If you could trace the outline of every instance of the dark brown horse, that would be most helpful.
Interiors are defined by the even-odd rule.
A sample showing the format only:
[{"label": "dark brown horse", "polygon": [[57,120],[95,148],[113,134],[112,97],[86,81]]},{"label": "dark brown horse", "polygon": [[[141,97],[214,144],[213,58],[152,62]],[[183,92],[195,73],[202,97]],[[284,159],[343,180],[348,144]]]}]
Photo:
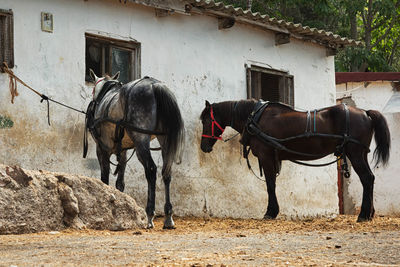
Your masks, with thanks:
[{"label": "dark brown horse", "polygon": [[254,155],[258,158],[260,165],[265,174],[268,194],[268,207],[264,219],[275,219],[279,212],[279,207],[275,192],[277,174],[279,173],[282,160],[314,160],[334,153],[350,160],[354,169],[360,178],[363,188],[363,194],[361,210],[357,221],[371,220],[374,215],[373,197],[374,177],[367,160],[367,156],[372,137],[375,132],[376,148],[373,155],[377,163],[387,164],[389,158],[390,144],[390,135],[386,120],[380,112],[373,110],[367,111],[342,105],[338,105],[309,112],[299,112],[286,105],[279,103],[270,103],[262,105],[257,100],[243,100],[241,101],[229,101],[211,104],[207,101],[200,118],[203,125],[203,133],[201,141],[201,148],[203,152],[211,152],[213,146],[217,140],[221,139],[221,135],[226,126],[230,126],[242,135],[241,141],[245,148],[249,147]]}]

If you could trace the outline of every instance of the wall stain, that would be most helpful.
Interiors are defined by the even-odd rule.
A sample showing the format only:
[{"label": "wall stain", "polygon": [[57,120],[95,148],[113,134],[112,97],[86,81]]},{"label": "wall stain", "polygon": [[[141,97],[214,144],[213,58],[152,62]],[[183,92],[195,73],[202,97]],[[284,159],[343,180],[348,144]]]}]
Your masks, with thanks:
[{"label": "wall stain", "polygon": [[[56,120],[52,120],[51,126],[49,126],[38,119],[31,114],[27,114],[22,111],[18,113],[18,117],[13,118],[12,123],[12,127],[0,135],[0,143],[5,144],[0,154],[7,154],[9,162],[18,162],[22,155],[34,157],[38,160],[44,162],[50,159],[57,161],[62,159],[64,154],[75,153],[80,153],[82,150],[82,144],[84,125],[84,118],[78,121],[78,118],[69,116],[63,119],[64,123],[60,119]],[[9,121],[7,125],[11,125]]]}]

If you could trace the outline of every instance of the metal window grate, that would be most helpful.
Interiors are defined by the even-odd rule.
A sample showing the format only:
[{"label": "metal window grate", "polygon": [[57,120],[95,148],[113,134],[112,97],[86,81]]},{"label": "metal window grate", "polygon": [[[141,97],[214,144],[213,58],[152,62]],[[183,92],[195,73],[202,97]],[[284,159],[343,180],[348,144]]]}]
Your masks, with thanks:
[{"label": "metal window grate", "polygon": [[246,67],[247,77],[247,94],[249,99],[250,98],[260,99],[277,102],[276,101],[282,102],[294,107],[294,89],[293,76],[285,72],[280,71],[272,69],[268,69],[252,65],[251,67]]},{"label": "metal window grate", "polygon": [[14,67],[14,55],[13,20],[13,12],[10,10],[6,10],[0,9],[0,66],[2,66],[3,62],[6,62],[10,69]]}]

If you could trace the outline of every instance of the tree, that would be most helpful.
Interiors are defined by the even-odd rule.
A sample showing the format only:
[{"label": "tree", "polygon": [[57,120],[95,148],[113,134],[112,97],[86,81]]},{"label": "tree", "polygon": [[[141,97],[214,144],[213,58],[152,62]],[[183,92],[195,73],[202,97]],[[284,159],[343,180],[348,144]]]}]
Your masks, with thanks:
[{"label": "tree", "polygon": [[350,38],[362,40],[365,47],[355,48],[348,48],[342,51],[337,58],[337,70],[342,71],[400,71],[400,54],[398,50],[400,31],[400,1],[386,0],[373,1],[373,0],[360,1],[361,5],[354,6],[354,1],[346,1],[344,3],[348,12],[357,23],[356,29],[353,28],[350,33]]}]

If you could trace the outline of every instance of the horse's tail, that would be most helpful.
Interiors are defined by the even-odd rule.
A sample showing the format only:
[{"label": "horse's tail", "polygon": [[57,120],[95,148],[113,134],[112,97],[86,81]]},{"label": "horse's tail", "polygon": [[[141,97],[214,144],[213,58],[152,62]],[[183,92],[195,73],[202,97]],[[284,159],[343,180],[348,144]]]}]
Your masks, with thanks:
[{"label": "horse's tail", "polygon": [[184,146],[184,140],[185,136],[184,123],[182,118],[181,113],[174,95],[166,86],[161,83],[153,83],[154,94],[156,99],[157,105],[157,111],[158,121],[161,122],[162,129],[165,133],[165,141],[164,143],[166,154],[164,161],[162,173],[166,175],[170,175],[171,167],[174,161],[180,163],[182,159],[182,155]]},{"label": "horse's tail", "polygon": [[382,162],[384,166],[388,163],[390,152],[391,139],[390,138],[390,133],[387,122],[385,118],[379,111],[373,110],[369,110],[365,112],[372,120],[372,125],[374,130],[375,136],[376,148],[373,154],[373,158],[376,162],[376,166],[380,162]]}]

